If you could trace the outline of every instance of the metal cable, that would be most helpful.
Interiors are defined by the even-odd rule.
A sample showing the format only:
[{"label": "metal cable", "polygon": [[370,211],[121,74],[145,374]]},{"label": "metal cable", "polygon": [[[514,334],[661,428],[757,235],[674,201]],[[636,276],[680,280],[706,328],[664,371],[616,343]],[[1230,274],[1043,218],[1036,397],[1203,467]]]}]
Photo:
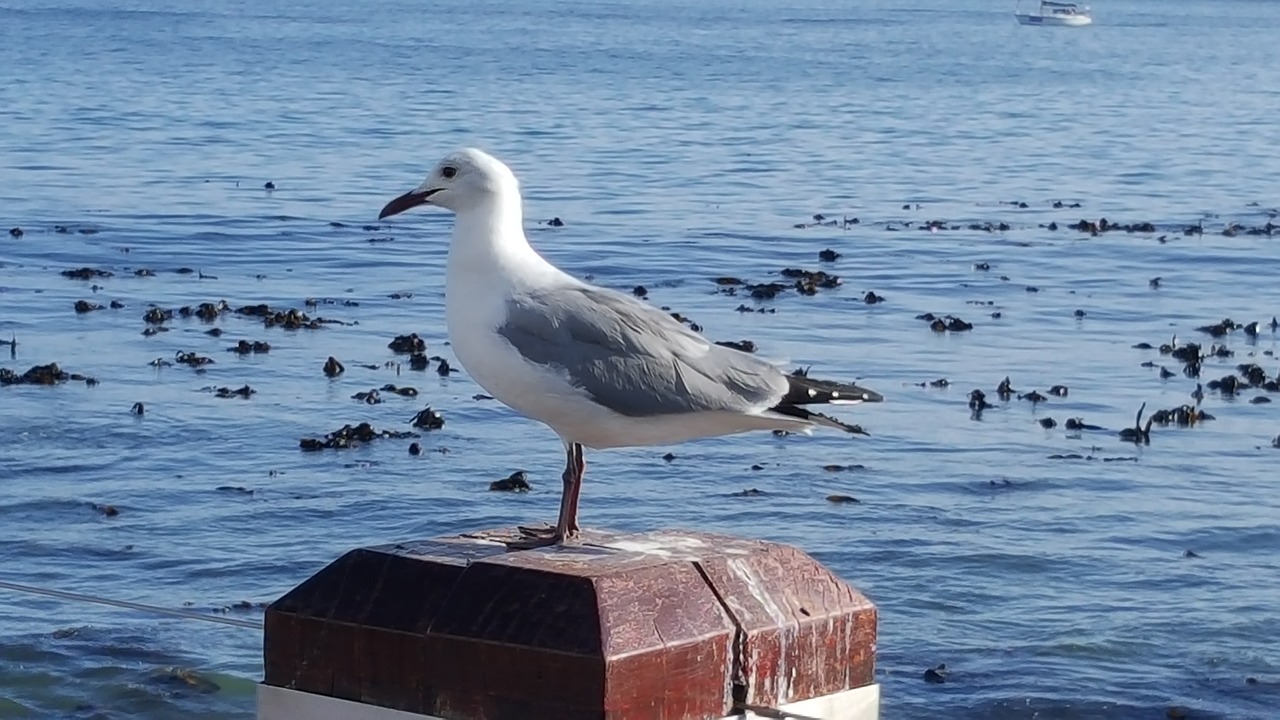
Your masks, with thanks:
[{"label": "metal cable", "polygon": [[65,591],[14,583],[0,580],[0,589],[4,589],[55,598],[68,601],[92,603],[168,616],[183,619],[197,620],[250,629],[263,630],[263,623],[255,621],[228,617],[214,616],[191,611],[167,608],[135,602],[112,599]]}]

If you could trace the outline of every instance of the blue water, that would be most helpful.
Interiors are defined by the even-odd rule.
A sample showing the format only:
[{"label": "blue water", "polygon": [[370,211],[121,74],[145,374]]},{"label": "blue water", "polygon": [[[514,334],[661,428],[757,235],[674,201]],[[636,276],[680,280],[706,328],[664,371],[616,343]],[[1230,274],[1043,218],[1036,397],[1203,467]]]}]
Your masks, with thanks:
[{"label": "blue water", "polygon": [[[890,401],[846,414],[873,436],[744,437],[589,455],[583,523],[622,529],[697,527],[800,544],[866,593],[881,609],[878,670],[885,718],[1162,718],[1175,706],[1198,718],[1269,718],[1280,705],[1280,540],[1276,406],[1206,394],[1213,421],[1194,428],[1157,427],[1145,448],[1117,439],[1143,401],[1152,410],[1186,403],[1196,381],[1140,364],[1180,365],[1133,343],[1210,339],[1194,328],[1223,319],[1268,320],[1280,311],[1276,238],[1220,233],[1229,222],[1260,227],[1280,201],[1280,4],[1247,0],[1099,1],[1091,29],[1019,28],[1004,4],[965,0],[849,3],[746,0],[530,3],[444,2],[0,0],[0,229],[22,227],[22,238],[0,234],[0,340],[1,367],[19,371],[49,361],[101,383],[0,387],[0,579],[256,620],[269,602],[351,547],[552,518],[558,503],[559,444],[548,430],[484,400],[469,379],[385,368],[392,336],[415,331],[447,358],[441,289],[449,217],[424,211],[376,224],[376,212],[455,146],[479,144],[508,161],[524,183],[530,238],[556,264],[612,287],[648,286],[651,300],[693,317],[713,339],[753,339],[765,355],[879,389]],[[261,664],[257,632],[0,592],[0,718],[250,718]],[[843,288],[762,303],[776,314],[735,313],[744,298],[714,294],[714,276],[770,280],[781,267],[817,267],[821,249],[837,249]],[[221,300],[298,308],[349,324],[293,332],[224,314],[218,339],[198,319],[172,319],[167,332],[144,338],[144,311]],[[297,440],[361,421],[400,431],[428,403],[447,419],[413,458],[405,440],[384,440],[356,450],[300,453]],[[1205,361],[1203,382],[1256,360],[1274,377],[1277,335],[1236,332],[1223,339],[1236,357]],[[1078,234],[1065,224],[1100,219],[1157,224],[1158,233]],[[1021,393],[1064,383],[1071,394],[1038,405],[994,396],[1006,374]],[[422,395],[365,406],[349,396],[389,383],[415,385]],[[932,333],[918,313],[956,314],[977,325],[969,333]],[[182,350],[213,357],[206,372],[147,364]],[[534,493],[488,493],[488,482],[525,468]],[[794,227],[817,213],[863,220],[852,227]],[[270,354],[241,357],[224,350],[240,339],[269,341]],[[115,274],[92,282],[62,278],[60,271],[89,265]],[[965,399],[977,387],[997,406],[974,420]],[[942,662],[952,671],[945,685],[924,683],[922,671]],[[1069,434],[1060,423],[1076,415],[1107,429]],[[212,387],[256,388],[251,400],[215,398]],[[348,368],[331,382],[319,370],[331,354]],[[76,315],[75,300],[125,306]],[[932,234],[918,225],[934,218],[962,227]],[[862,504],[829,505],[830,493],[854,494]],[[1006,222],[1003,233],[963,228]],[[946,376],[949,389],[916,386]]]}]

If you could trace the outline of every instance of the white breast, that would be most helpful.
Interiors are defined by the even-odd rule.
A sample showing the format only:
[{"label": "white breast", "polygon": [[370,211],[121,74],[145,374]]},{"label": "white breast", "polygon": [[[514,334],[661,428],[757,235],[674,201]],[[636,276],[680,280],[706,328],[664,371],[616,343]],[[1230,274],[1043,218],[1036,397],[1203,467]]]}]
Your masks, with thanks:
[{"label": "white breast", "polygon": [[585,395],[569,383],[565,375],[550,368],[529,363],[496,330],[506,321],[506,301],[516,289],[532,284],[575,282],[541,258],[525,242],[515,246],[482,247],[475,244],[459,244],[456,240],[451,246],[446,281],[446,319],[449,337],[454,353],[464,370],[490,395],[524,415],[547,424],[563,436],[573,433],[578,418],[593,411],[609,412],[585,402]]}]

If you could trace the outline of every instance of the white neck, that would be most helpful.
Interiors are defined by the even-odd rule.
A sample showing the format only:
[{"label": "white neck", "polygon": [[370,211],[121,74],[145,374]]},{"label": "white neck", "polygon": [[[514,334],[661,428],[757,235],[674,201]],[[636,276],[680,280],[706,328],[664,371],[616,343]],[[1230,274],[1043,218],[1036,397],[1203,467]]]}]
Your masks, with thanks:
[{"label": "white neck", "polygon": [[577,282],[544,259],[530,246],[524,234],[520,198],[517,193],[496,194],[475,205],[457,210],[448,256],[446,275],[446,321],[455,352],[464,365],[477,362],[474,355],[464,359],[468,349],[460,345],[471,325],[494,327],[505,317],[505,304],[508,293],[549,285],[572,284]]},{"label": "white neck", "polygon": [[448,254],[445,289],[446,324],[455,355],[469,373],[484,387],[488,387],[479,377],[489,378],[484,369],[495,348],[491,345],[498,337],[482,331],[500,326],[506,315],[506,303],[510,294],[551,283],[574,282],[544,259],[530,246],[524,234],[519,194],[514,192],[514,200],[506,200],[498,195],[486,198],[485,202],[458,210]]},{"label": "white neck", "polygon": [[448,284],[463,278],[476,279],[510,275],[516,268],[526,273],[530,267],[547,264],[528,243],[524,234],[522,209],[518,193],[496,193],[480,202],[457,211],[448,256]]}]

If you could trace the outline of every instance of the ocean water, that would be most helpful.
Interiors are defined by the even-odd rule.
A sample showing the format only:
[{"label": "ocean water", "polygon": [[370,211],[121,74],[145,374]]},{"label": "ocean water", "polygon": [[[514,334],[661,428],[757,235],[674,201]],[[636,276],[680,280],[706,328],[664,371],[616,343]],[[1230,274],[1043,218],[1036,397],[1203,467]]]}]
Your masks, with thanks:
[{"label": "ocean water", "polygon": [[[425,211],[377,223],[376,212],[455,146],[480,145],[507,161],[523,181],[530,239],[561,267],[614,288],[647,287],[650,301],[692,317],[715,340],[753,339],[764,356],[883,391],[888,402],[842,413],[872,435],[752,436],[589,454],[583,524],[622,529],[694,527],[797,543],[874,599],[881,612],[878,669],[885,718],[1268,718],[1280,707],[1280,498],[1276,490],[1280,412],[1264,390],[1205,392],[1202,408],[1217,418],[1190,428],[1155,426],[1148,446],[1118,438],[1137,413],[1195,402],[1181,362],[1135,343],[1223,342],[1235,355],[1203,360],[1202,384],[1254,362],[1276,376],[1278,239],[1223,229],[1265,227],[1280,204],[1280,4],[1255,0],[1098,0],[1095,26],[1077,31],[1018,27],[1004,2],[917,0],[910,2],[441,2],[0,0],[0,230],[0,284],[0,364],[13,371],[51,362],[99,382],[0,386],[0,579],[251,620],[271,601],[350,548],[554,517],[558,501],[560,448],[550,431],[486,400],[466,376],[411,371],[386,345],[395,335],[418,332],[431,354],[449,358],[441,301],[449,216]],[[258,632],[0,591],[0,718],[250,718],[262,657]],[[360,421],[402,432],[427,404],[444,414],[445,427],[421,434],[422,456],[387,438],[354,450],[301,453],[297,442]],[[144,312],[219,301],[298,309],[342,323],[291,331],[228,312],[212,322],[176,317],[147,337]],[[768,281],[790,266],[839,274],[841,287],[766,301],[717,293],[713,277]],[[995,396],[1006,375],[1020,394],[1065,384],[1070,394],[1038,403]],[[421,394],[368,406],[350,396],[393,382]],[[1195,329],[1227,318],[1264,323],[1256,338],[1238,329],[1217,340]],[[1078,233],[1067,224],[1152,222],[1155,232]],[[526,469],[532,493],[489,493],[488,482]],[[970,320],[972,331],[933,333],[920,313]],[[205,369],[149,364],[182,352],[212,357]],[[238,340],[270,342],[267,355],[226,352]],[[975,387],[995,406],[975,418],[966,401]],[[83,266],[113,273],[87,281],[59,274]],[[334,381],[320,373],[330,355],[348,368]],[[945,662],[947,682],[925,683],[923,671]],[[214,395],[247,384],[257,391],[249,400]],[[860,223],[812,226],[814,214]],[[1075,416],[1102,429],[1066,431]],[[76,300],[109,307],[76,314]]]}]

